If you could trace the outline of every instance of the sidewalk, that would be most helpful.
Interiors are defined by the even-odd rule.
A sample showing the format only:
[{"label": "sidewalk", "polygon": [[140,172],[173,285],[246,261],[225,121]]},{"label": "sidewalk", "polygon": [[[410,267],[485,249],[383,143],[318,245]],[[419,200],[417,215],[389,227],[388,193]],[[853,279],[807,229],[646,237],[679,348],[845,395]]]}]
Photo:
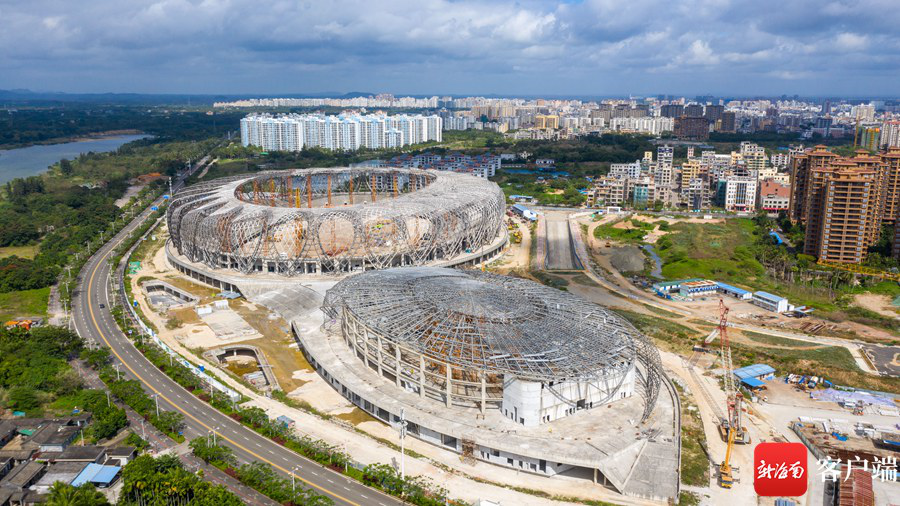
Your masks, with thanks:
[{"label": "sidewalk", "polygon": [[[119,402],[114,402],[117,406],[125,410],[130,429],[150,444],[149,452],[153,455],[173,453],[178,456],[185,468],[193,473],[199,469],[203,470],[204,480],[217,485],[223,485],[236,495],[246,504],[274,506],[279,504],[260,493],[246,486],[217,468],[207,464],[193,456],[187,449],[187,442],[179,444],[159,431],[130,407]],[[79,360],[75,360],[70,363],[90,388],[105,391],[106,387],[95,371],[87,366]]]},{"label": "sidewalk", "polygon": [[[479,462],[473,465],[462,463],[458,455],[440,449],[414,438],[407,438],[405,443],[407,449],[423,455],[425,459],[406,456],[405,466],[407,474],[425,476],[448,491],[451,497],[473,502],[484,499],[511,505],[536,506],[551,504],[570,504],[517,491],[485,482],[489,481],[523,489],[538,490],[554,496],[579,497],[585,500],[600,500],[629,505],[655,505],[661,503],[622,495],[586,480],[561,476],[549,478]],[[259,407],[267,412],[271,419],[281,415],[294,419],[298,433],[339,446],[361,464],[386,463],[399,468],[400,452],[374,439],[381,438],[399,446],[397,431],[377,421],[363,422],[356,426],[335,418],[325,420],[309,413],[289,406],[251,390],[220,369],[214,364],[194,354],[174,337],[174,332],[163,330],[158,337],[175,351],[194,362],[202,364],[228,386],[251,399],[242,405]],[[301,393],[302,398],[317,408],[333,413],[347,413],[355,408],[313,372],[302,377],[311,381],[298,390],[315,392],[315,396]],[[136,300],[146,316],[160,329],[165,329],[165,320],[147,305],[142,293],[136,290]]]}]

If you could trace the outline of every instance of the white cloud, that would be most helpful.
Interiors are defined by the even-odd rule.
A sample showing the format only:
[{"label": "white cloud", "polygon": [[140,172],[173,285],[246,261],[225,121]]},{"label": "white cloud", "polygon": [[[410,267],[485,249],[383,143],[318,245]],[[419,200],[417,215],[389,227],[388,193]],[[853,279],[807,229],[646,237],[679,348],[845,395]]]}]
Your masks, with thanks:
[{"label": "white cloud", "polygon": [[866,36],[847,32],[838,34],[835,40],[838,50],[850,52],[855,52],[863,50],[868,46],[868,40]]},{"label": "white cloud", "polygon": [[[707,85],[723,91],[730,83],[773,82],[780,86],[785,78],[813,85],[812,76],[833,68],[833,73],[864,69],[885,87],[900,75],[900,36],[895,28],[900,22],[896,0],[860,0],[853,6],[838,0],[822,5],[815,0],[736,2],[729,0],[588,0],[578,3],[537,0],[334,0],[330,2],[282,0],[261,4],[256,0],[94,0],[85,3],[60,0],[0,1],[0,87],[44,87],[51,82],[131,91],[140,82],[141,91],[175,91],[173,75],[205,91],[265,90],[273,82],[293,83],[295,92],[405,89],[419,93],[540,90],[558,93],[590,88],[602,78],[622,92],[669,91],[663,87],[680,82],[685,86]],[[552,77],[563,74],[580,77],[562,81]]]}]

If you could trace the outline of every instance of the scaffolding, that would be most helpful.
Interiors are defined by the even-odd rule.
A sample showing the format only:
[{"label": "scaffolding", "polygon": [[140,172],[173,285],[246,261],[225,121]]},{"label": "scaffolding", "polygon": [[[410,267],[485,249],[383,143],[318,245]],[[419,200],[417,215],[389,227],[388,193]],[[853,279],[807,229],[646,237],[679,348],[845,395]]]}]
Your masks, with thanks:
[{"label": "scaffolding", "polygon": [[345,279],[328,291],[322,308],[347,343],[366,364],[403,387],[443,403],[484,409],[502,405],[504,385],[513,380],[539,382],[559,399],[575,405],[575,400],[566,398],[565,386],[575,383],[601,392],[600,404],[616,399],[629,373],[637,373],[645,406],[644,421],[650,416],[662,381],[658,350],[628,322],[608,310],[573,295],[526,280],[477,271],[419,267],[368,272]]},{"label": "scaffolding", "polygon": [[[259,271],[290,275],[309,273],[340,273],[397,266],[420,265],[456,257],[491,244],[503,234],[504,195],[497,185],[483,179],[455,173],[395,168],[363,168],[359,167],[262,172],[256,175],[225,178],[188,187],[173,198],[167,216],[172,242],[177,251],[191,261],[200,262],[214,268],[227,268],[247,273]],[[306,193],[306,206],[301,205],[302,193]],[[379,193],[393,198],[377,199]]]}]

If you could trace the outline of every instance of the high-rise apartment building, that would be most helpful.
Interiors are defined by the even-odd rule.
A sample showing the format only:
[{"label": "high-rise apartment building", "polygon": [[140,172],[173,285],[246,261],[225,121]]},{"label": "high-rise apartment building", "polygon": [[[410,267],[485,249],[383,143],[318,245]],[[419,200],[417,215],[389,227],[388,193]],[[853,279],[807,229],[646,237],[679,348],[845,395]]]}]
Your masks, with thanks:
[{"label": "high-rise apartment building", "polygon": [[684,106],[680,104],[667,104],[661,106],[660,110],[660,114],[662,117],[673,118],[678,118],[684,114]]},{"label": "high-rise apartment building", "polygon": [[717,122],[721,120],[723,115],[725,111],[725,107],[722,105],[707,105],[705,108],[704,115],[710,123],[712,125],[716,125]]},{"label": "high-rise apartment building", "polygon": [[729,111],[727,111],[722,114],[720,130],[722,132],[728,133],[732,133],[736,132],[736,113]]},{"label": "high-rise apartment building", "polygon": [[766,168],[766,159],[765,148],[748,141],[742,141],[740,147],[740,157],[743,161],[747,170],[753,170],[760,171]]},{"label": "high-rise apartment building", "polygon": [[816,256],[821,261],[859,263],[865,259],[868,247],[877,242],[882,224],[896,221],[900,206],[900,148],[873,156],[861,150],[853,157],[845,158],[830,152],[823,146],[816,147],[792,158],[792,188],[789,211],[790,220],[805,223],[804,253]]},{"label": "high-rise apartment building", "polygon": [[539,114],[535,116],[535,128],[540,129],[559,129],[559,116],[553,115],[547,115]]},{"label": "high-rise apartment building", "polygon": [[709,123],[707,119],[703,117],[693,117],[683,116],[675,119],[674,132],[675,136],[680,139],[693,140],[709,140]]},{"label": "high-rise apartment building", "polygon": [[882,125],[881,130],[880,147],[884,148],[889,147],[900,147],[900,121],[892,120],[890,121],[885,121]]},{"label": "high-rise apartment building", "polygon": [[269,151],[299,151],[307,147],[320,147],[325,149],[350,151],[362,148],[379,149],[392,148],[442,139],[442,119],[438,116],[406,115],[372,115],[368,116],[352,115],[331,116],[314,114],[273,116],[266,114],[253,114],[240,120],[242,145],[247,146],[256,146]]},{"label": "high-rise apartment building", "polygon": [[814,254],[819,260],[859,264],[865,259],[869,245],[873,244],[872,236],[877,234],[879,224],[870,218],[872,207],[876,205],[878,188],[877,183],[878,172],[870,168],[847,166],[823,175],[826,181],[821,199],[818,203],[821,210],[821,224],[818,228],[818,237],[812,237],[808,230],[804,244],[804,250],[809,254]]},{"label": "high-rise apartment building", "polygon": [[701,104],[689,104],[684,107],[684,112],[683,116],[692,118],[703,117],[704,113],[704,106]]}]

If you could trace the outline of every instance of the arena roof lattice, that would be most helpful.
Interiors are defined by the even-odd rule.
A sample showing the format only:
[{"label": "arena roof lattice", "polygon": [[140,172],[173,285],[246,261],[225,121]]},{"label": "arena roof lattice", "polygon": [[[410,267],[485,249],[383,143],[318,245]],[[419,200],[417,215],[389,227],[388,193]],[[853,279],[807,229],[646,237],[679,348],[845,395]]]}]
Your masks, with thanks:
[{"label": "arena roof lattice", "polygon": [[646,391],[651,409],[659,388],[659,354],[652,344],[626,321],[608,310],[568,293],[527,280],[477,271],[419,267],[367,272],[344,280],[327,292],[323,308],[334,320],[350,313],[371,332],[378,333],[382,338],[416,349],[428,357],[463,368],[507,374],[524,379],[547,382],[573,380],[592,381],[622,374],[639,361],[644,363]]}]

